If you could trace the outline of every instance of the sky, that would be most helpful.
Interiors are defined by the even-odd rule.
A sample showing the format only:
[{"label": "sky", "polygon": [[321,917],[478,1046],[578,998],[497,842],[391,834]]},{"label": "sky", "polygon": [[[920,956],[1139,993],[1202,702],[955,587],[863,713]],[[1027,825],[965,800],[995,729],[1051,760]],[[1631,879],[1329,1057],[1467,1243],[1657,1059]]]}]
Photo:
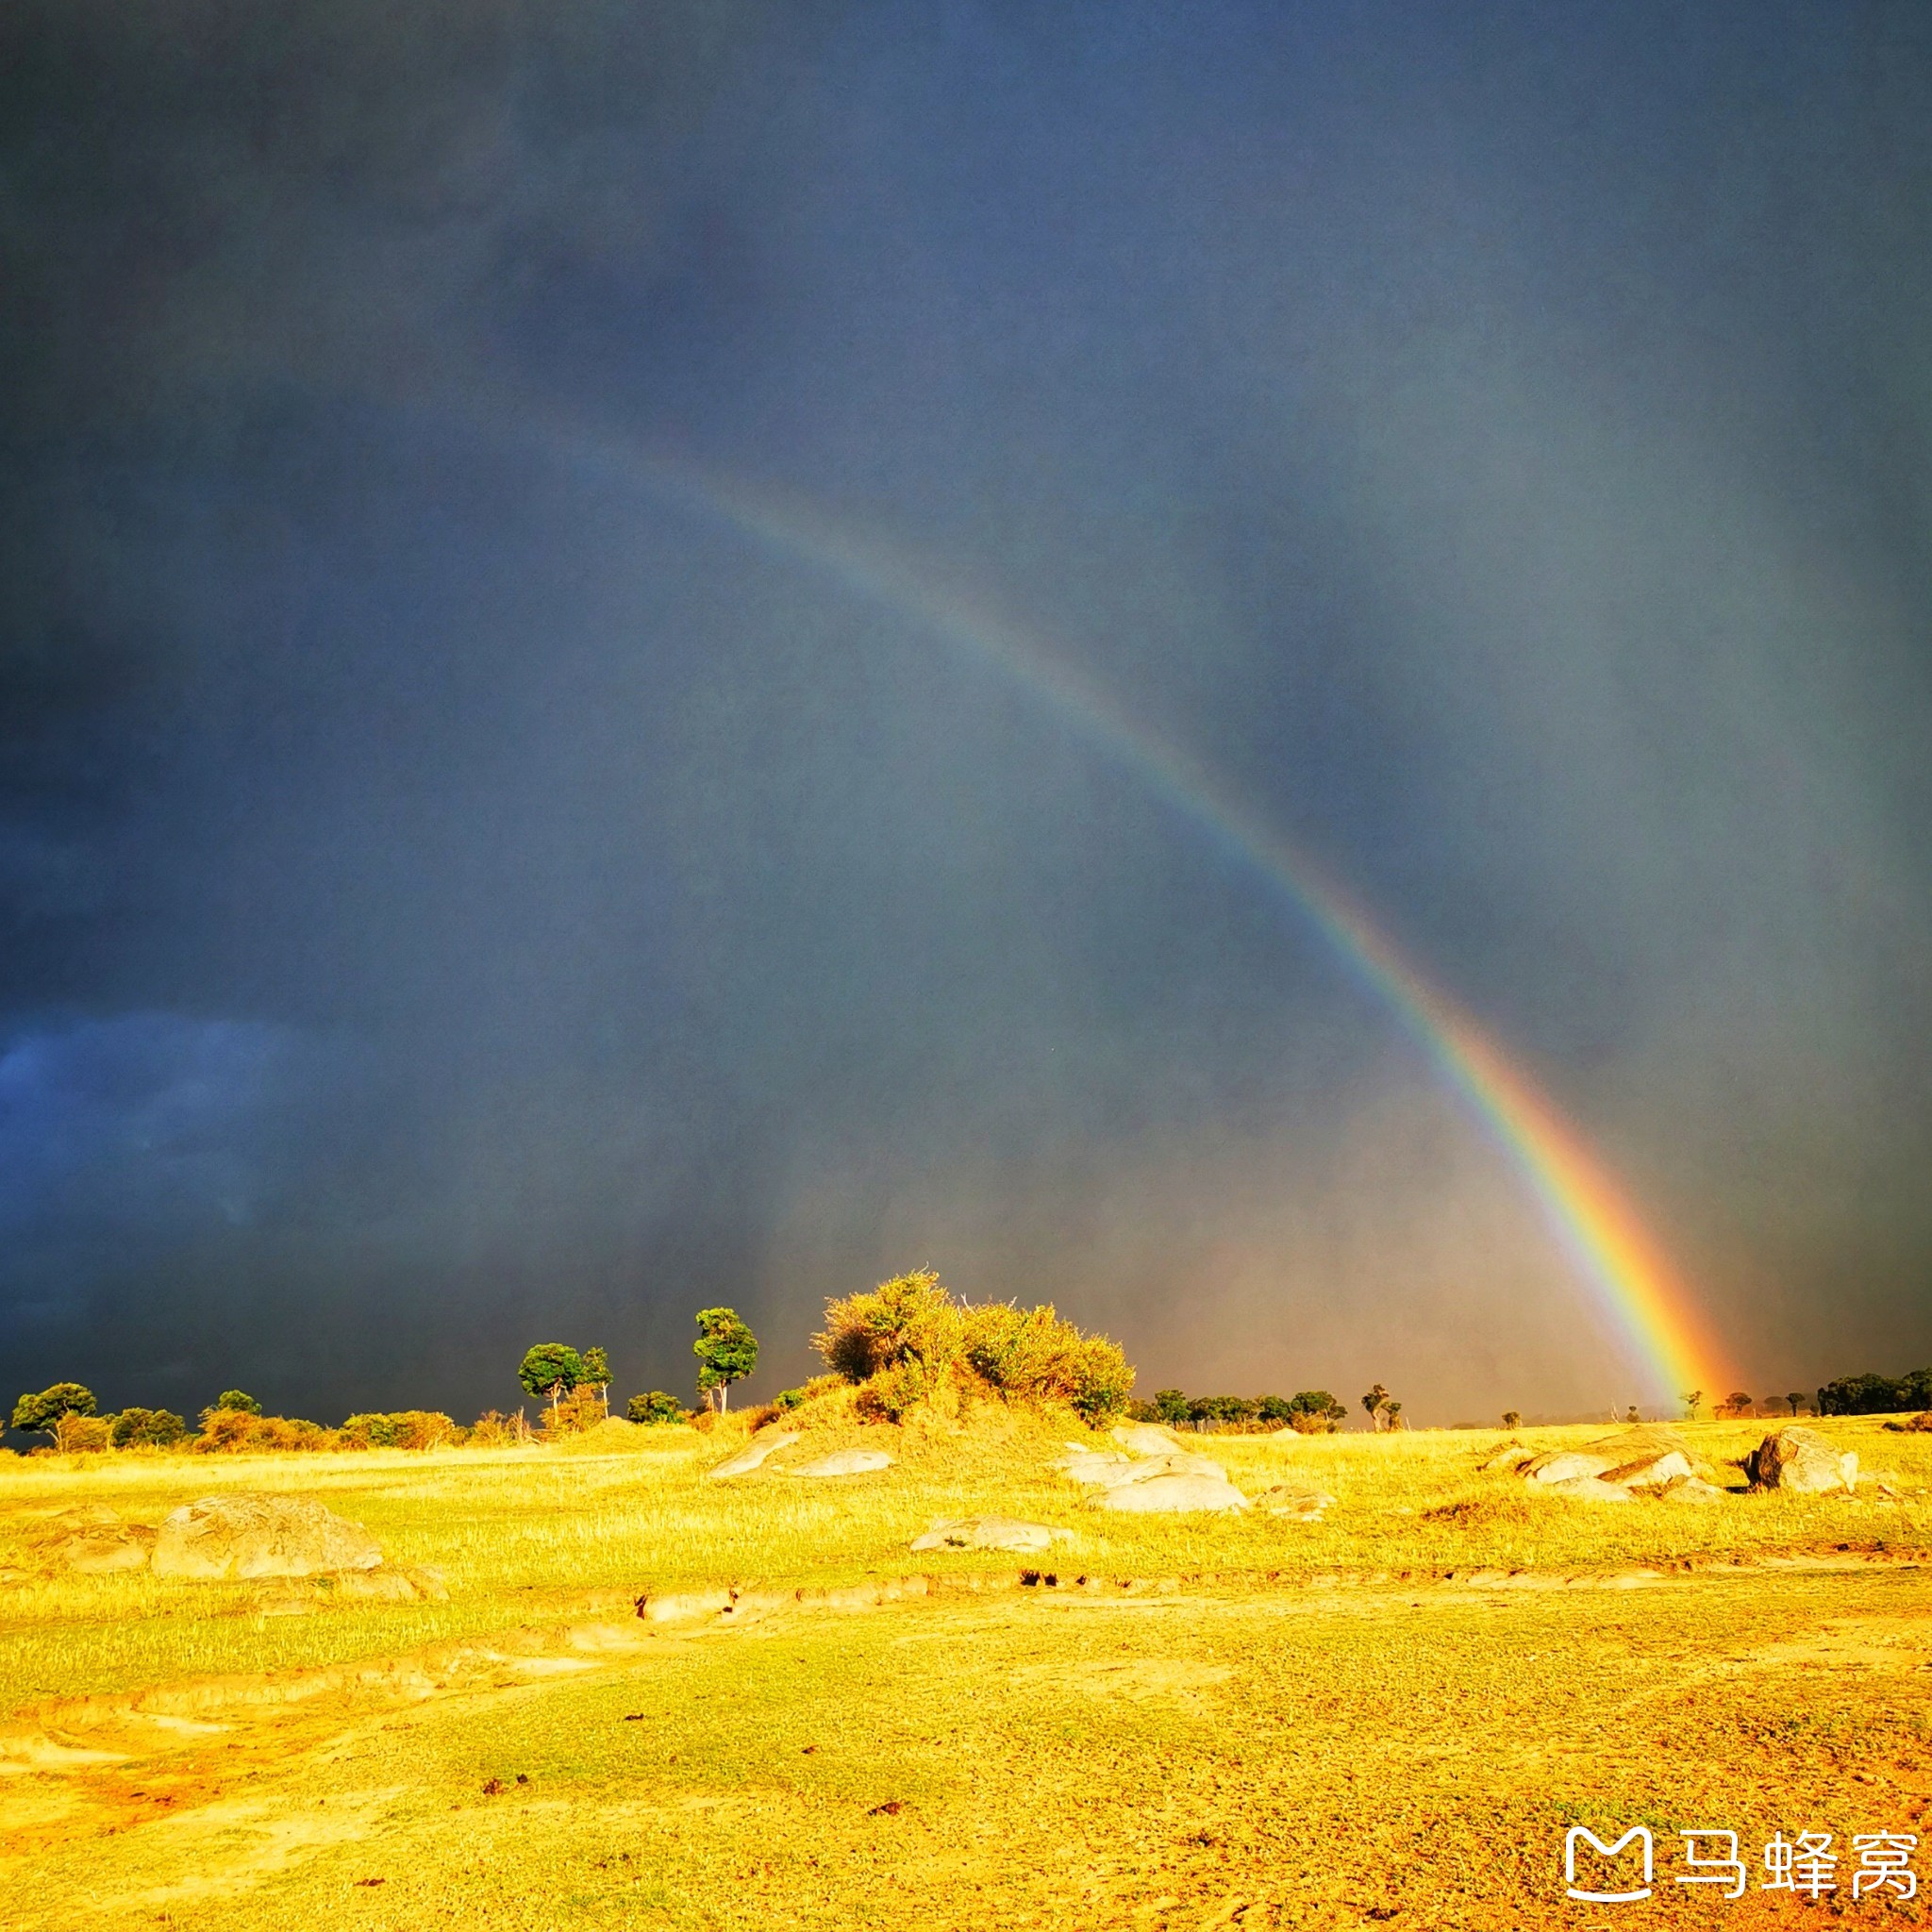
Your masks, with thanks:
[{"label": "sky", "polygon": [[[1124,1342],[1147,1391],[1391,1388],[1418,1423],[1591,1411],[1673,1395],[1592,1302],[1525,1176],[1320,925],[1080,716],[933,615],[949,597],[1008,627],[1321,865],[1543,1092],[1618,1181],[1753,1394],[1932,1360],[1932,19],[1907,4],[1509,5],[553,4],[19,0],[0,29],[0,1378],[191,1412],[238,1384],[287,1414],[513,1406],[528,1343],[605,1344],[619,1386],[691,1393],[695,1309],[733,1304],[764,1340],[754,1397],[804,1378],[824,1299],[924,1264],[971,1299],[1044,1300]],[[891,566],[871,588],[745,516],[772,501]]]}]

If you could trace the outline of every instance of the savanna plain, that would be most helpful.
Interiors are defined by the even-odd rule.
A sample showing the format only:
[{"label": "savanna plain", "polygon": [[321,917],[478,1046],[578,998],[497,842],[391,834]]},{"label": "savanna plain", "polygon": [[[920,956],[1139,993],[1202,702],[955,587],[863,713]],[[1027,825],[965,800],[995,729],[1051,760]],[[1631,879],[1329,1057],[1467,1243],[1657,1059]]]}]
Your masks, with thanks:
[{"label": "savanna plain", "polygon": [[[871,1425],[851,1440],[891,1444],[891,1467],[818,1484],[769,1468],[735,1483],[707,1481],[743,1426],[639,1428],[616,1442],[200,1459],[175,1454],[14,1458],[0,1466],[0,1923],[11,1932],[86,1926],[417,1928],[990,1926],[1474,1926],[1924,1923],[1924,1899],[1851,1890],[1854,1834],[1924,1834],[1932,1783],[1932,1439],[1857,1417],[1814,1424],[1885,1479],[1839,1496],[1745,1491],[1733,1465],[1766,1433],[1764,1422],[1679,1424],[1695,1454],[1736,1485],[1716,1500],[1601,1506],[1489,1469],[1503,1432],[1219,1436],[1200,1442],[1249,1495],[1301,1482],[1335,1499],[1313,1522],[1255,1509],[1207,1517],[1107,1514],[1056,1463],[1081,1427],[1016,1410],[945,1429]],[[448,1594],[371,1600],[324,1578],[243,1581],[66,1572],[46,1555],[54,1532],[93,1511],[142,1525],[213,1491],[305,1495],[368,1527],[391,1563],[438,1571]],[[1659,1849],[1654,1896],[1638,1905],[1576,1905],[1564,1896],[1563,1834],[1576,1824],[1607,1840],[1647,1824]],[[1071,1532],[1039,1556],[908,1545],[939,1518],[1024,1517]],[[1838,1889],[1815,1897],[1760,1888],[1759,1847],[1805,1832],[1834,1833]],[[1744,1896],[1675,1883],[1683,1830],[1734,1829],[1754,1870]],[[1548,1451],[1605,1434],[1602,1427],[1519,1430],[1524,1447]]]}]

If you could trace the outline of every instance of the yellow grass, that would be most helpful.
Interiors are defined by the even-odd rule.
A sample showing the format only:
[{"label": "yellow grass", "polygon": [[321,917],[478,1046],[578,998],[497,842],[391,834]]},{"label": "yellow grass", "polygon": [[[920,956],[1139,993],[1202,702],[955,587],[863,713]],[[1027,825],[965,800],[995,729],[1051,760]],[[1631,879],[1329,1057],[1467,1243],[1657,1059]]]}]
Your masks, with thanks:
[{"label": "yellow grass", "polygon": [[[296,1924],[707,1925],[1311,1924],[1520,1924],[1576,1923],[1550,1888],[1565,1823],[1911,1831],[1926,1797],[1932,1606],[1913,1553],[1932,1544],[1932,1437],[1889,1434],[1868,1420],[1823,1425],[1902,1490],[1898,1500],[1735,1496],[1714,1505],[1586,1506],[1475,1469],[1502,1434],[1204,1439],[1248,1492],[1303,1478],[1338,1498],[1325,1521],[1102,1516],[1044,1458],[1068,1430],[1020,1417],[962,1434],[874,1431],[901,1459],[884,1474],[814,1486],[770,1473],[725,1486],[701,1480],[735,1441],[665,1429],[611,1457],[531,1449],[218,1459],[134,1457],[0,1463],[0,1666],[2,1926]],[[300,1491],[368,1524],[394,1561],[442,1569],[448,1603],[336,1605],[311,1587],[54,1574],[44,1554],[51,1512],[99,1502],[142,1523],[192,1497],[233,1489]],[[934,1517],[982,1512],[1026,1516],[1077,1532],[1050,1560],[906,1550]],[[735,1591],[741,1609],[652,1624],[629,1614],[630,1599]],[[931,1593],[859,1615],[823,1607],[824,1592],[913,1577]],[[366,1682],[283,1675],[305,1698],[263,1705],[261,1674],[412,1658]],[[1690,1427],[1707,1461],[1742,1455],[1765,1424]],[[1703,1895],[1682,1891],[1646,1906],[1651,1921],[1715,1917]],[[1759,1924],[1776,1899],[1722,1907],[1724,1924]],[[1605,1434],[1604,1429],[1524,1431],[1536,1447]],[[1023,1560],[1058,1579],[1020,1588]]]}]

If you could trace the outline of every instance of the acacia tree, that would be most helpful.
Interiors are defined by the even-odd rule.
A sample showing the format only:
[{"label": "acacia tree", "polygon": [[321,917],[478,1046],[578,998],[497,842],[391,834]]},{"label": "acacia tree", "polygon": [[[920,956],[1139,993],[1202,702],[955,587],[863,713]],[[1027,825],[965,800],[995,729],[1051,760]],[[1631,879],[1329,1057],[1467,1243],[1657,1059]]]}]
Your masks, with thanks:
[{"label": "acacia tree", "polygon": [[1801,1413],[1801,1406],[1805,1399],[1803,1391],[1794,1391],[1787,1394],[1785,1398],[1790,1407],[1790,1413],[1794,1419]]},{"label": "acacia tree", "polygon": [[600,1400],[608,1410],[608,1389],[612,1377],[607,1351],[599,1345],[582,1351],[581,1361],[582,1380],[585,1385],[594,1384],[598,1387]]},{"label": "acacia tree", "polygon": [[518,1371],[519,1382],[532,1397],[547,1394],[551,1410],[555,1411],[559,1397],[586,1380],[583,1358],[575,1348],[558,1341],[533,1345],[526,1353]]},{"label": "acacia tree", "polygon": [[1361,1399],[1362,1406],[1370,1417],[1373,1428],[1379,1433],[1385,1426],[1385,1412],[1389,1399],[1389,1391],[1378,1381]]},{"label": "acacia tree", "polygon": [[754,1333],[733,1309],[723,1307],[700,1310],[695,1317],[700,1333],[692,1350],[701,1364],[697,1386],[702,1393],[717,1392],[721,1413],[728,1407],[728,1386],[750,1375],[756,1369],[759,1348]]},{"label": "acacia tree", "polygon": [[1503,1413],[1502,1422],[1505,1427],[1513,1430],[1520,1426],[1521,1421],[1521,1412],[1512,1409]]},{"label": "acacia tree", "polygon": [[38,1393],[22,1393],[13,1408],[10,1426],[16,1429],[44,1434],[57,1441],[59,1424],[68,1416],[92,1417],[97,1413],[96,1396],[83,1385],[74,1382],[60,1382]]},{"label": "acacia tree", "polygon": [[1740,1391],[1735,1391],[1727,1396],[1723,1407],[1732,1417],[1741,1417],[1749,1414],[1754,1406],[1752,1397],[1747,1393]]}]

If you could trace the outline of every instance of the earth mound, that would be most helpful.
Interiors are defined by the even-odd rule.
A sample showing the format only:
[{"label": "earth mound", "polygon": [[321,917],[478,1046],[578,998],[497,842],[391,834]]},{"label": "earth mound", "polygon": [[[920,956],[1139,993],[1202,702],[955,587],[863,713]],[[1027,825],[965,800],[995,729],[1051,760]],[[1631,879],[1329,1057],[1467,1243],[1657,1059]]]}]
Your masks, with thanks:
[{"label": "earth mound", "polygon": [[256,1495],[208,1497],[175,1509],[161,1524],[151,1558],[156,1575],[204,1579],[292,1576],[375,1570],[383,1561],[382,1549],[365,1529],[307,1498]]}]

